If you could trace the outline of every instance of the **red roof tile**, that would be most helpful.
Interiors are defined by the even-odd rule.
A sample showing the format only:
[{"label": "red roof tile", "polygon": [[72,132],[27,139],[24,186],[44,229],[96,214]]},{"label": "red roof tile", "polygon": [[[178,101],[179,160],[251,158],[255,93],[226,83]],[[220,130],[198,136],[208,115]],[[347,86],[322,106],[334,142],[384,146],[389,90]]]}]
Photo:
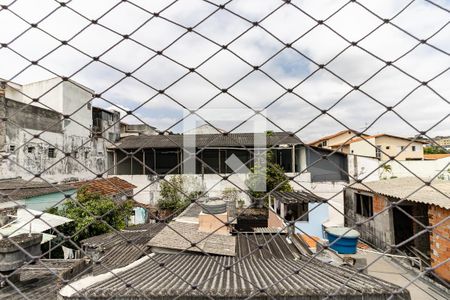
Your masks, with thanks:
[{"label": "red roof tile", "polygon": [[128,191],[136,188],[136,186],[118,177],[112,177],[108,178],[97,179],[88,181],[83,181],[72,183],[70,184],[77,188],[86,187],[88,191],[95,193],[100,193],[100,194],[108,196],[124,194]]}]

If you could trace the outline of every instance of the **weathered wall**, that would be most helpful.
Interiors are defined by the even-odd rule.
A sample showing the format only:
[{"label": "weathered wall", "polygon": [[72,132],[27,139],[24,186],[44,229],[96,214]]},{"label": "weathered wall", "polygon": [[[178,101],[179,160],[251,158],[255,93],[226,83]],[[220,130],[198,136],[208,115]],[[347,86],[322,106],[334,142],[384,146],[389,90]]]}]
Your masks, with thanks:
[{"label": "weathered wall", "polygon": [[348,171],[350,176],[350,182],[354,182],[354,179],[362,180],[366,182],[374,181],[379,180],[380,167],[379,169],[380,160],[373,157],[369,157],[349,154],[348,157]]},{"label": "weathered wall", "polygon": [[392,176],[401,177],[411,177],[415,174],[423,178],[431,178],[439,174],[441,175],[442,179],[450,180],[450,172],[448,171],[450,168],[450,157],[434,160],[411,161],[391,162],[387,163],[391,166],[392,172]]},{"label": "weathered wall", "polygon": [[[384,196],[377,195],[373,195],[373,212],[376,216],[370,220],[367,218],[356,213],[356,191],[352,189],[345,189],[344,198],[345,225],[352,228],[357,223],[361,223],[354,228],[359,231],[361,235],[361,239],[368,242],[378,248],[385,249],[389,245],[394,244],[395,239],[393,229],[393,221],[392,210],[385,210],[384,212],[380,213],[386,206],[388,203]],[[381,214],[376,215],[377,213]]]},{"label": "weathered wall", "polygon": [[440,264],[446,261],[443,265],[435,269],[435,273],[441,278],[449,282],[450,282],[450,261],[447,260],[450,258],[450,241],[448,241],[448,237],[450,237],[450,210],[442,208],[433,205],[429,207],[429,218],[430,226],[434,226],[440,223],[440,225],[433,229],[431,236],[430,234],[431,254],[431,263],[433,268]]}]

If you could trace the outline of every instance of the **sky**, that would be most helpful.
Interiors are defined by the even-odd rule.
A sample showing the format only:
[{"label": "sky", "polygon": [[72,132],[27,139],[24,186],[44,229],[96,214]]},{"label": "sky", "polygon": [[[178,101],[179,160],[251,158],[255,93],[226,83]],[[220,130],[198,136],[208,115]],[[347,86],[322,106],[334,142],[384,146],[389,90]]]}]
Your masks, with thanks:
[{"label": "sky", "polygon": [[[22,84],[59,76],[66,76],[101,94],[105,100],[95,100],[94,105],[122,111],[132,110],[136,118],[126,117],[125,121],[134,123],[145,122],[160,129],[181,132],[193,124],[208,122],[223,129],[238,132],[255,130],[255,124],[264,124],[264,129],[295,132],[305,142],[348,128],[367,132],[414,136],[420,131],[427,131],[429,136],[450,135],[450,24],[450,14],[440,7],[450,9],[450,1],[434,0],[435,5],[426,1],[381,0],[353,2],[330,0],[291,1],[261,0],[204,1],[196,0],[162,1],[79,0],[64,1],[64,7],[54,0],[0,0],[8,9],[0,9],[0,42],[8,45],[0,49],[0,78]],[[29,61],[39,61],[35,66]],[[60,41],[69,41],[65,46]],[[37,22],[37,28],[30,27]]]}]

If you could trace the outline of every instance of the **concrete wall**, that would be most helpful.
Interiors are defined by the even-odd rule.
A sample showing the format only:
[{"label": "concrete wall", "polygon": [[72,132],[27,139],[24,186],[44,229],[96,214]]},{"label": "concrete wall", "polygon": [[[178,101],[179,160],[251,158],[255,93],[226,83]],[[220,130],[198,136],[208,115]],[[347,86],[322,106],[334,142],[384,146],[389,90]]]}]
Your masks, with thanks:
[{"label": "concrete wall", "polygon": [[295,223],[295,229],[296,233],[306,234],[312,236],[323,238],[322,229],[322,225],[329,221],[329,211],[330,209],[328,203],[309,203],[308,206],[309,213],[309,217],[308,221],[299,221]]},{"label": "concrete wall", "polygon": [[[102,138],[96,138],[91,135],[92,123],[92,108],[88,103],[92,97],[92,91],[71,81],[63,82],[60,77],[19,86],[13,84],[2,89],[6,96],[13,100],[4,100],[0,96],[0,114],[11,115],[11,122],[6,123],[5,128],[0,128],[0,142],[3,146],[1,150],[9,154],[11,159],[1,161],[0,178],[20,176],[30,178],[36,173],[42,173],[44,178],[60,181],[65,178],[74,177],[81,179],[87,179],[95,177],[95,173],[100,173],[106,170],[106,149],[111,145]],[[51,148],[55,149],[56,157],[49,157],[48,153]],[[40,98],[39,102],[30,103],[32,98]],[[63,115],[70,115],[70,120],[63,120]],[[33,138],[35,134],[40,134],[39,138]],[[12,146],[16,147],[14,151],[10,151]],[[72,157],[65,157],[66,152]],[[115,129],[119,132],[119,125]]]},{"label": "concrete wall", "polygon": [[[450,241],[447,239],[450,235],[450,210],[431,205],[428,212],[429,216],[430,226],[436,226],[437,224],[441,224],[433,229],[431,236],[430,234],[431,254],[431,263],[432,267],[436,267],[442,263],[444,264],[433,271],[441,278],[449,282],[450,282],[450,264],[448,260],[450,256]],[[446,264],[444,262],[447,260]]]},{"label": "concrete wall", "polygon": [[[345,221],[345,225],[349,227],[355,226],[355,224],[360,223],[360,225],[355,227],[356,230],[360,232],[362,240],[368,242],[378,248],[382,249],[386,249],[387,245],[395,244],[395,238],[393,229],[394,227],[392,210],[387,210],[379,214],[372,219],[369,219],[356,213],[356,191],[352,189],[346,189],[344,195]],[[378,195],[374,195],[373,200],[373,211],[374,215],[382,211],[388,203],[386,198]],[[368,195],[373,195],[369,193],[365,193]]]},{"label": "concrete wall", "polygon": [[356,179],[358,180],[362,180],[366,182],[379,180],[380,176],[380,163],[379,159],[373,157],[369,157],[349,154],[347,158],[348,158],[348,170],[350,177],[350,182],[352,182]]},{"label": "concrete wall", "polygon": [[450,172],[447,170],[450,169],[450,157],[442,158],[443,159],[433,160],[410,161],[392,162],[387,163],[392,167],[392,176],[401,177],[410,177],[414,174],[424,178],[429,178],[433,177],[437,175],[441,175],[440,179],[441,178],[445,180],[450,180]]},{"label": "concrete wall", "polygon": [[375,138],[366,138],[366,139],[351,143],[349,146],[349,154],[353,154],[363,156],[372,157],[376,157],[376,149],[375,147],[376,143]]}]

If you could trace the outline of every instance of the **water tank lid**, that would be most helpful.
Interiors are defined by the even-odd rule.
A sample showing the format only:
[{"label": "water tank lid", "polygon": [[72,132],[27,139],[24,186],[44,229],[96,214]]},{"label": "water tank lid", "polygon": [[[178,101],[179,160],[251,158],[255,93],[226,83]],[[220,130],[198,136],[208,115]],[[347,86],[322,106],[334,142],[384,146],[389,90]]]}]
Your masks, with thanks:
[{"label": "water tank lid", "polygon": [[343,227],[339,226],[340,227],[329,227],[325,229],[325,231],[336,236],[343,236],[347,238],[358,238],[360,235],[361,234],[357,231],[353,229],[351,229],[347,227]]}]

